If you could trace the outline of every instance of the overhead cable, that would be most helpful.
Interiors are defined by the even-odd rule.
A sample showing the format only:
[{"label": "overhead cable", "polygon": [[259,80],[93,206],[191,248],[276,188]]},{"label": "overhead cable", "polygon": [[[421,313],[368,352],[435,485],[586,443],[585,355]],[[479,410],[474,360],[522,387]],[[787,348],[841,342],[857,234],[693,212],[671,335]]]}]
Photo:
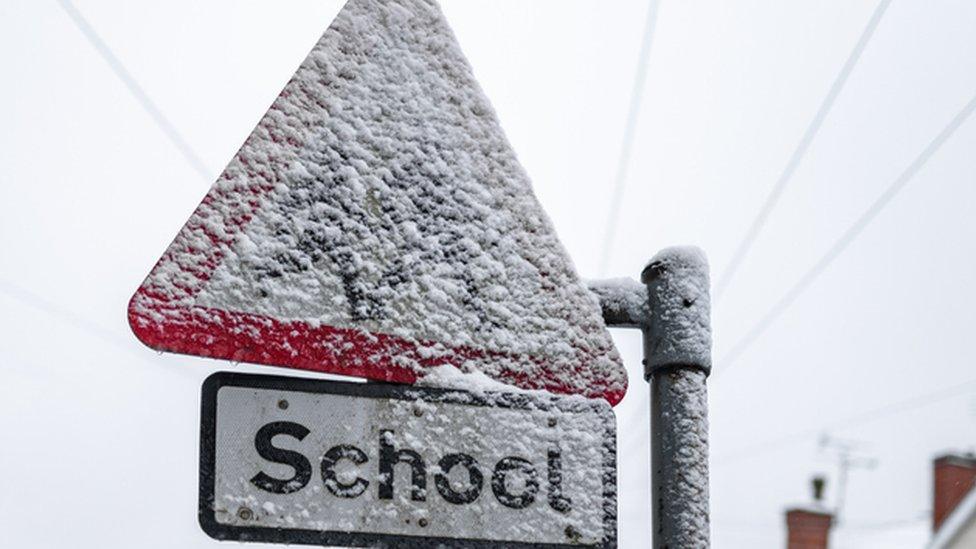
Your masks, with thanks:
[{"label": "overhead cable", "polygon": [[720,299],[729,285],[744,258],[748,254],[770,215],[831,110],[838,96],[842,90],[891,2],[891,0],[880,0],[867,24],[809,124],[774,185],[735,251],[728,265],[716,283],[714,291],[715,299]]},{"label": "overhead cable", "polygon": [[612,246],[615,239],[623,196],[639,114],[640,114],[652,43],[656,25],[659,2],[655,0],[650,0],[643,30],[641,46],[638,57],[638,63],[630,99],[630,103],[623,136],[622,145],[610,198],[610,204],[600,261],[600,276],[604,276],[608,267],[612,252]]},{"label": "overhead cable", "polygon": [[719,466],[732,464],[746,458],[819,436],[826,432],[848,429],[859,425],[902,413],[915,410],[972,392],[976,390],[976,379],[971,379],[939,390],[885,405],[831,422],[819,427],[796,432],[767,440],[729,454],[717,456],[712,463]]},{"label": "overhead cable", "polygon": [[889,186],[833,244],[829,249],[770,309],[731,349],[717,365],[713,378],[728,371],[741,356],[797,299],[848,247],[895,197],[968,118],[976,107],[976,96],[974,96],[929,143],[898,177]]},{"label": "overhead cable", "polygon": [[136,100],[189,164],[205,181],[210,182],[212,178],[211,172],[175,127],[156,105],[97,32],[69,0],[58,0],[59,4],[75,25],[110,67],[113,72],[122,82]]}]

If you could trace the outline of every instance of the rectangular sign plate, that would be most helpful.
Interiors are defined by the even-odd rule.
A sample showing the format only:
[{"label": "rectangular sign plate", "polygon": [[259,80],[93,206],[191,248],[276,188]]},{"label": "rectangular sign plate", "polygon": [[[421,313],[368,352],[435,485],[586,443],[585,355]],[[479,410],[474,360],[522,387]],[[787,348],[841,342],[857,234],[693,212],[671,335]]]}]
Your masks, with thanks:
[{"label": "rectangular sign plate", "polygon": [[217,372],[203,383],[199,518],[203,530],[215,539],[280,543],[348,546],[492,548],[616,547],[616,460],[615,419],[607,401],[524,393],[471,392],[397,385],[353,383]]}]

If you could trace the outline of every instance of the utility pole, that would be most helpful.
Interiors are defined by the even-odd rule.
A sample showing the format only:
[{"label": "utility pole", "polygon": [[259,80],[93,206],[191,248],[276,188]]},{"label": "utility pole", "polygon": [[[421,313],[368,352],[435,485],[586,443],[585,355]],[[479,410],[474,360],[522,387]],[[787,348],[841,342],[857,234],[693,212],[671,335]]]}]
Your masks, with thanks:
[{"label": "utility pole", "polygon": [[711,369],[711,340],[708,260],[698,248],[668,248],[657,254],[642,271],[639,283],[627,279],[591,281],[588,288],[598,297],[607,326],[640,329],[643,335],[644,375],[650,385],[651,409],[652,538],[654,549],[704,548],[710,545],[709,521],[707,392],[706,381]]}]

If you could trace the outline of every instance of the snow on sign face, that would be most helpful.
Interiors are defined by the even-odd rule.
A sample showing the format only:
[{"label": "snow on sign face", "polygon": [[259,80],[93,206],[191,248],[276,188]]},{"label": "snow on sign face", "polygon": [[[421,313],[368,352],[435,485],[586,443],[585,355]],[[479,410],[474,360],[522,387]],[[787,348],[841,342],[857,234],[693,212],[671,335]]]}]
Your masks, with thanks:
[{"label": "snow on sign face", "polygon": [[202,529],[215,539],[329,546],[420,548],[609,548],[617,546],[615,417],[606,401],[534,393],[472,392],[385,384],[366,384],[220,372],[209,377],[203,386],[199,515]]},{"label": "snow on sign face", "polygon": [[626,391],[626,374],[603,322],[597,301],[583,287],[517,160],[438,6],[433,0],[350,0],[310,53],[131,300],[128,320],[138,339],[158,350],[411,383],[432,367],[448,364],[524,388],[579,394],[618,402]]}]

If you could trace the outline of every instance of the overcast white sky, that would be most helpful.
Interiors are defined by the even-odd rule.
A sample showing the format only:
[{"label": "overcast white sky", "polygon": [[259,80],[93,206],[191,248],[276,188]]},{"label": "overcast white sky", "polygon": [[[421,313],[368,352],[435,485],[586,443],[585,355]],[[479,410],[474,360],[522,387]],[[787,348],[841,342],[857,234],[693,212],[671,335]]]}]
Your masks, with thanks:
[{"label": "overcast white sky", "polygon": [[[216,369],[273,370],[153,353],[134,340],[125,322],[126,301],[338,10],[339,0],[277,2],[234,0],[147,2],[77,1],[76,5],[202,161],[209,177],[196,172],[80,32],[57,0],[6,0],[0,4],[0,353],[0,471],[0,547],[213,547],[196,523],[198,399],[201,380]],[[713,546],[776,549],[784,544],[782,508],[808,500],[808,477],[818,471],[835,477],[837,459],[817,446],[819,432],[859,442],[858,453],[878,460],[875,469],[852,471],[836,548],[919,547],[927,538],[931,457],[942,450],[976,448],[976,376],[971,355],[976,273],[976,121],[966,121],[838,259],[732,364],[722,358],[899,175],[976,92],[976,5],[969,1],[894,1],[749,255],[714,311],[716,369],[722,372],[711,380]],[[577,0],[442,0],[443,8],[582,276],[637,276],[645,261],[664,245],[697,244],[709,253],[716,278],[724,269],[876,7],[875,0],[691,2],[661,0],[616,239],[604,243],[606,221],[648,2]],[[631,372],[631,390],[619,408],[621,547],[648,547],[647,389],[639,379],[639,335],[619,332],[616,339]],[[605,245],[612,249],[604,274],[600,262]],[[850,420],[882,408],[869,422]]]}]

